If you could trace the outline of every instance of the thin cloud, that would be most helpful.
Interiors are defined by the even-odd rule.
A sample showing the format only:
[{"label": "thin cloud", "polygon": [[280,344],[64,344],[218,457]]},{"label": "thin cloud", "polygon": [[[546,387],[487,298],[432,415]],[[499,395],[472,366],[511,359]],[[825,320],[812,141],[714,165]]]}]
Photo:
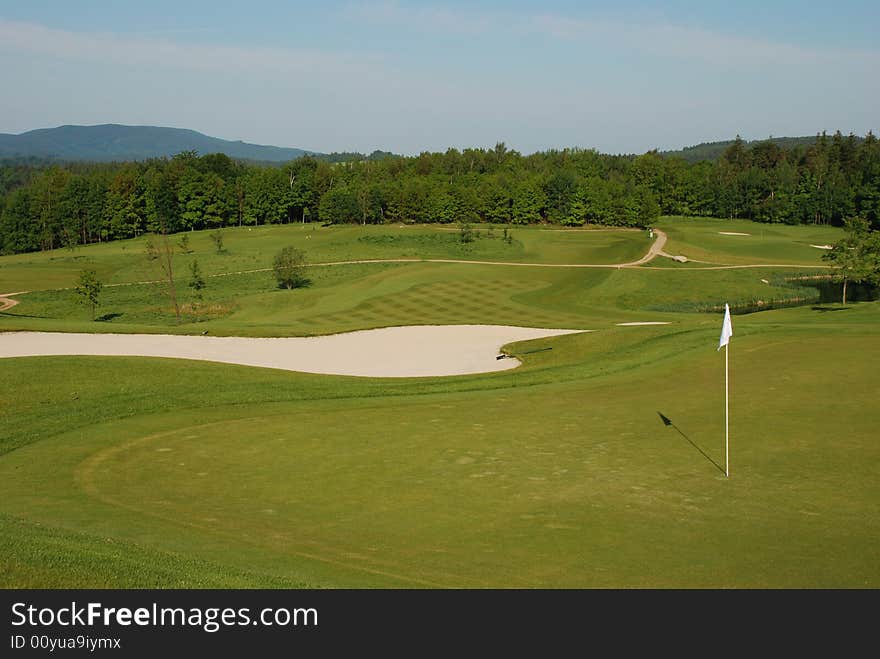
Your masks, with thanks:
[{"label": "thin cloud", "polygon": [[73,60],[123,63],[140,66],[145,65],[181,70],[213,71],[226,73],[244,71],[254,75],[301,74],[311,77],[318,75],[341,75],[352,77],[373,73],[384,62],[380,56],[365,54],[328,53],[324,51],[253,47],[243,48],[223,45],[189,44],[158,38],[102,33],[82,33],[56,29],[41,25],[0,19],[0,53],[41,55]]},{"label": "thin cloud", "polygon": [[[875,124],[873,111],[880,101],[877,86],[851,84],[854,77],[866,80],[880,67],[877,51],[837,51],[802,48],[663,23],[663,19],[625,22],[616,17],[591,20],[550,14],[525,16],[501,11],[410,8],[388,2],[347,6],[342,16],[375,33],[376,52],[344,52],[330,46],[311,49],[231,46],[134,33],[81,33],[0,19],[0,79],[8,93],[0,98],[1,132],[66,123],[140,123],[184,126],[231,139],[304,147],[321,151],[383,148],[405,153],[456,146],[491,145],[500,140],[523,152],[574,145],[618,152],[639,152],[656,146],[669,147],[735,135],[810,134],[825,128],[863,133]],[[497,57],[450,57],[430,39],[458,35],[465,46],[494,53]],[[426,55],[393,48],[397,34],[423,39]],[[541,44],[520,53],[518,43]]]},{"label": "thin cloud", "polygon": [[404,28],[417,31],[471,36],[489,31],[497,18],[496,14],[476,12],[472,10],[455,10],[428,6],[414,7],[405,6],[393,1],[352,3],[345,6],[341,12],[341,16],[350,20],[367,22],[372,24]]},{"label": "thin cloud", "polygon": [[770,63],[776,66],[849,63],[880,66],[880,51],[818,48],[807,48],[782,42],[728,34],[699,27],[670,24],[661,20],[649,21],[643,16],[634,20],[582,17],[551,13],[539,13],[528,15],[506,11],[485,11],[469,9],[451,10],[426,6],[411,7],[392,1],[362,2],[348,5],[342,14],[351,19],[427,33],[437,33],[453,35],[489,35],[522,37],[529,34],[567,41],[579,40],[655,57],[684,59],[731,67],[760,68]]},{"label": "thin cloud", "polygon": [[765,66],[769,63],[780,65],[831,63],[849,60],[872,64],[880,63],[880,52],[875,51],[807,48],[779,42],[725,34],[697,27],[657,23],[628,23],[617,21],[580,19],[547,14],[534,17],[530,24],[536,32],[562,39],[589,38],[615,42],[622,46],[654,56],[701,60],[706,62]]}]

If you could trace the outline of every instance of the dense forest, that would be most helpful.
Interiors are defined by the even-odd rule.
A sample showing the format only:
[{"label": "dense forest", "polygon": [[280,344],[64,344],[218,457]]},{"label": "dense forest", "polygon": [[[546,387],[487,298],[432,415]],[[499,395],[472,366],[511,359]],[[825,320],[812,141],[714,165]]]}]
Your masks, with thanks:
[{"label": "dense forest", "polygon": [[[660,151],[660,155],[667,157],[681,157],[689,163],[694,163],[706,160],[718,160],[727,148],[734,144],[735,140],[727,140],[718,142],[707,142],[673,151]],[[761,142],[771,142],[785,149],[791,149],[798,146],[807,147],[813,144],[815,137],[770,137],[764,140],[754,140],[745,144],[752,145]],[[856,141],[860,142],[862,138],[856,137]]]},{"label": "dense forest", "polygon": [[641,155],[604,155],[592,150],[566,149],[522,155],[500,143],[493,149],[451,150],[408,157],[360,157],[338,163],[306,156],[275,167],[237,162],[222,154],[181,153],[173,157],[126,163],[52,163],[24,162],[0,166],[0,253],[18,253],[132,237],[148,232],[172,232],[217,227],[312,221],[328,223],[417,223],[484,222],[521,224],[545,222],[569,226],[588,224],[647,226],[660,215],[711,216],[721,218],[748,218],[759,222],[841,224],[846,217],[858,215],[880,228],[880,145],[872,133],[863,139],[839,134],[817,136],[813,144],[784,147],[770,141],[748,144],[737,138],[716,161],[692,162],[651,152]]}]

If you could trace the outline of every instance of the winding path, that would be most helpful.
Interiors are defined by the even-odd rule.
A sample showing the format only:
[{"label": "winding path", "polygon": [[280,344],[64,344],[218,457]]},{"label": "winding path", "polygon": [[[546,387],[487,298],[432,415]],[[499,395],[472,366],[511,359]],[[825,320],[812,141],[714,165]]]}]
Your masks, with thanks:
[{"label": "winding path", "polygon": [[[811,265],[807,264],[742,264],[740,265],[715,265],[699,266],[687,268],[687,271],[706,270],[722,270],[735,269],[758,268],[797,268],[820,269],[827,269],[833,267],[829,265],[815,264]],[[643,269],[668,270],[670,268],[662,268],[649,266]],[[701,261],[693,261],[691,262],[706,263]]]},{"label": "winding path", "polygon": [[[555,264],[524,262],[514,262],[450,259],[418,258],[376,259],[366,259],[313,263],[306,264],[306,267],[321,267],[362,264],[403,263],[439,263],[506,266],[560,268],[611,268],[615,269],[636,267],[649,262],[658,256],[672,257],[663,251],[667,238],[666,234],[662,231],[655,229],[656,238],[646,254],[638,260],[629,262],[613,264]],[[213,278],[267,272],[271,272],[273,268],[258,268],[205,275],[209,278]],[[128,282],[105,284],[105,287],[115,287],[161,283],[160,279],[144,281]]]},{"label": "winding path", "polygon": [[[525,262],[510,262],[454,259],[410,258],[386,259],[369,259],[315,263],[307,264],[307,267],[316,267],[359,264],[399,263],[441,263],[556,268],[609,268],[613,269],[632,268],[642,266],[660,256],[673,259],[673,255],[663,251],[667,241],[667,233],[654,228],[656,238],[646,254],[636,261],[612,264],[556,264]],[[703,261],[689,260],[694,263],[704,263],[708,265],[687,268],[690,270],[710,270],[752,268],[827,268],[831,266],[818,264],[753,264],[735,265],[713,264]],[[271,272],[271,267],[213,274],[207,277],[220,277],[265,272]],[[114,286],[151,283],[157,282],[133,282],[121,284],[108,284]],[[667,270],[669,268],[650,268]]]},{"label": "winding path", "polygon": [[0,312],[5,311],[15,306],[21,302],[18,300],[12,299],[13,296],[21,295],[27,293],[27,291],[18,291],[20,292],[6,293],[0,294]]},{"label": "winding path", "polygon": [[[663,250],[667,241],[667,234],[662,230],[654,229],[656,237],[646,254],[637,260],[628,262],[612,264],[558,264],[523,262],[512,262],[454,259],[410,258],[384,259],[368,259],[326,262],[307,264],[307,267],[320,267],[361,264],[402,263],[439,263],[552,268],[607,268],[616,269],[640,267],[660,256],[674,258]],[[783,264],[752,264],[736,265],[708,264],[704,266],[691,267],[687,270],[716,270],[750,268],[829,268],[829,265]],[[22,292],[0,294],[0,312],[5,311],[18,304],[18,300],[11,299],[12,296],[25,294],[27,290]],[[211,274],[206,277],[213,278],[266,272],[270,272],[272,268],[253,269]],[[105,284],[105,287],[115,287],[161,283],[160,280],[148,280]],[[69,288],[60,288],[55,290],[69,290]],[[667,270],[669,268],[649,268]],[[706,263],[702,261],[693,262]]]},{"label": "winding path", "polygon": [[[441,263],[509,266],[526,267],[569,268],[611,268],[615,269],[632,267],[636,267],[648,262],[660,255],[669,256],[663,252],[667,239],[666,233],[655,229],[656,238],[646,254],[638,260],[629,262],[612,264],[556,264],[525,262],[512,262],[454,259],[419,258],[371,259],[327,262],[307,264],[307,267],[318,267],[357,264],[392,263]],[[207,277],[217,277],[264,272],[270,272],[271,268],[256,269],[214,274]],[[140,283],[156,283],[154,282],[136,282]],[[129,285],[127,284],[114,284],[118,285]]]}]

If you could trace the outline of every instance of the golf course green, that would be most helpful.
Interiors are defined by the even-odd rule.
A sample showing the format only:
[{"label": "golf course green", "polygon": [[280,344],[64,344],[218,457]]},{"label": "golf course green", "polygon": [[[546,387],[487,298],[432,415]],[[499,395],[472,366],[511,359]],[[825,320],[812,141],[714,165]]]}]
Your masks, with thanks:
[{"label": "golf course green", "polygon": [[[0,330],[256,337],[315,336],[375,328],[417,325],[485,325],[592,330],[504,346],[523,365],[497,373],[409,378],[333,376],[188,360],[139,357],[45,356],[0,358],[0,586],[7,588],[177,588],[302,587],[315,588],[876,588],[880,586],[879,503],[880,302],[841,304],[820,298],[805,278],[828,275],[822,247],[841,237],[842,230],[825,226],[764,225],[745,221],[666,217],[648,231],[514,226],[507,240],[501,227],[476,226],[478,238],[463,244],[454,226],[328,226],[297,224],[222,229],[224,249],[218,251],[208,232],[194,232],[174,257],[181,322],[170,308],[157,264],[145,256],[146,237],[78,248],[0,257],[0,296],[18,303],[0,312]],[[276,287],[271,259],[287,244],[307,253],[309,285],[291,290]],[[724,303],[734,310],[730,358],[730,478],[724,476],[724,355],[717,350]],[[104,284],[95,321],[71,290],[82,269],[94,269]],[[188,288],[189,266],[196,258],[206,281],[200,300]],[[637,265],[660,234],[667,239],[660,255]]]}]

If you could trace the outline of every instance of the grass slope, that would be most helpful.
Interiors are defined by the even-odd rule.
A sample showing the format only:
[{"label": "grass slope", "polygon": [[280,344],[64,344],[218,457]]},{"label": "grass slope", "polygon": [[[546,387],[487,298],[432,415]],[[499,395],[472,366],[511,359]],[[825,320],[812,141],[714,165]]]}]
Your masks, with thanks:
[{"label": "grass slope", "polygon": [[[522,263],[612,263],[635,260],[646,252],[651,242],[644,232],[558,232],[533,229],[514,230],[514,240],[507,244],[498,228],[490,235],[485,228],[475,243],[461,245],[456,231],[429,227],[320,227],[314,224],[224,230],[225,252],[218,253],[206,231],[191,234],[191,254],[178,254],[175,260],[179,300],[186,306],[192,300],[187,284],[189,262],[197,258],[209,284],[197,313],[187,312],[184,324],[177,326],[161,285],[136,283],[161,278],[156,265],[144,258],[145,239],[85,247],[74,253],[56,252],[5,257],[0,262],[0,292],[26,290],[31,293],[18,297],[22,304],[0,315],[0,329],[59,329],[67,331],[161,332],[231,334],[265,336],[308,335],[409,323],[488,322],[530,324],[578,327],[583,319],[562,305],[537,305],[521,300],[533,292],[538,299],[561,282],[574,281],[581,290],[608,275],[600,271],[445,263],[374,263],[310,267],[311,286],[294,292],[277,289],[269,269],[280,244],[293,244],[305,250],[314,264],[373,259],[448,259]],[[57,290],[72,286],[80,269],[94,268],[108,285],[102,294],[101,323],[91,323],[87,310],[77,305],[72,290]]]},{"label": "grass slope", "polygon": [[[647,268],[623,269],[550,268],[452,263],[372,263],[310,267],[311,286],[293,292],[277,289],[268,270],[279,245],[289,243],[306,249],[312,264],[371,259],[435,259],[554,264],[610,264],[634,261],[646,252],[651,241],[644,231],[556,231],[533,228],[514,229],[514,242],[505,243],[498,228],[490,236],[485,228],[477,242],[462,246],[456,231],[441,227],[319,227],[311,224],[224,230],[225,252],[217,253],[206,231],[191,234],[191,254],[176,255],[178,297],[184,306],[184,323],[177,325],[161,285],[136,283],[159,279],[156,267],[143,256],[145,239],[85,247],[72,254],[64,251],[6,257],[0,261],[0,291],[32,290],[18,298],[22,304],[0,314],[0,330],[36,330],[198,333],[262,336],[311,335],[403,324],[489,323],[574,328],[645,319],[678,320],[656,312],[690,311],[701,304],[790,298],[796,295],[780,278],[786,273],[776,268],[708,271],[695,275],[690,264],[674,264],[670,259],[655,259]],[[821,251],[808,246],[813,240],[832,241],[840,230],[774,226],[763,236],[720,236],[718,230],[754,230],[761,225],[667,218],[660,224],[670,235],[667,251],[729,264],[793,263],[817,267],[791,269],[791,273],[822,272]],[[108,284],[101,296],[100,323],[91,323],[87,309],[77,305],[69,288],[81,268],[94,267]],[[193,311],[187,282],[188,264],[197,258],[208,283],[203,302]]]},{"label": "grass slope", "polygon": [[[761,224],[743,220],[723,220],[704,218],[690,218],[670,217],[659,221],[658,226],[666,231],[669,239],[665,250],[671,254],[682,254],[691,259],[706,261],[710,264],[738,265],[755,264],[814,264],[818,266],[827,265],[820,259],[826,251],[812,246],[831,244],[841,236],[840,228],[825,226],[794,226]],[[738,233],[748,235],[726,235]]]},{"label": "grass slope", "polygon": [[[267,289],[254,274],[210,279],[239,305],[233,312],[209,321],[172,326],[164,310],[149,316],[136,286],[109,289],[106,308],[132,315],[130,322],[87,323],[63,291],[32,293],[1,319],[0,327],[91,328],[169,331],[320,333],[348,328],[427,322],[500,322],[586,326],[597,331],[508,346],[513,354],[550,346],[550,351],[524,354],[522,368],[488,375],[393,380],[321,376],[179,360],[67,357],[0,359],[0,554],[4,562],[0,586],[197,587],[878,587],[877,478],[877,380],[879,304],[802,307],[735,317],[731,357],[731,480],[723,478],[723,357],[715,351],[721,316],[652,310],[766,292],[771,269],[699,270],[687,266],[599,270],[418,263],[316,268],[312,287],[291,293]],[[770,248],[718,234],[717,229],[755,233],[760,225],[667,219],[671,245],[700,248],[717,260],[800,259],[800,243],[835,236],[811,228],[775,227]],[[645,234],[564,234],[515,230],[517,243],[476,245],[475,250],[517,250],[494,260],[583,258],[634,259],[646,250]],[[312,233],[316,253],[328,261],[341,254],[400,254],[399,235],[415,235],[417,256],[458,249],[436,229],[352,228]],[[283,237],[309,228],[272,226],[261,236],[229,232],[229,254],[203,257],[213,273],[249,253],[267,259]],[[118,244],[80,250],[119,282],[133,275],[141,260]],[[56,255],[30,255],[27,267],[42,268],[46,290],[67,275]],[[27,258],[0,259],[0,272],[19,278]],[[617,328],[614,322],[662,318],[671,325]],[[130,300],[111,298],[110,291],[130,291]]]}]

